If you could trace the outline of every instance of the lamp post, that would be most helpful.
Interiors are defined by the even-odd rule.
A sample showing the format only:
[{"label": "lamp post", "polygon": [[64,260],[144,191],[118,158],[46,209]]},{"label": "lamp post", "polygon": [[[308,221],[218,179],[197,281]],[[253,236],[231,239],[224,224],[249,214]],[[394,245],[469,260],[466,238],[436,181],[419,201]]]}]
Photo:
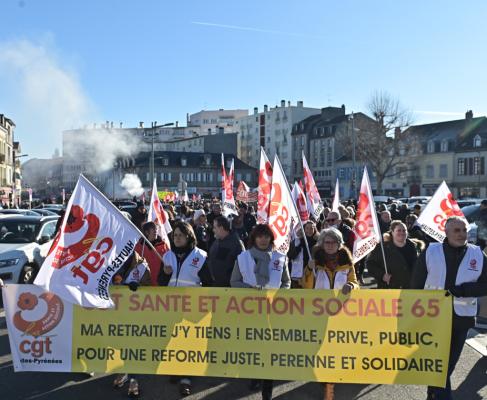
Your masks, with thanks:
[{"label": "lamp post", "polygon": [[155,121],[151,123],[151,150],[150,171],[150,181],[149,185],[152,185],[154,180],[154,139],[157,127],[158,128],[160,128],[174,125],[174,123],[168,123],[161,125],[157,126],[157,121]]},{"label": "lamp post", "polygon": [[352,197],[357,197],[356,194],[356,139],[354,121],[354,117],[353,110],[349,118],[351,122],[352,144],[352,172],[351,187],[351,191]]},{"label": "lamp post", "polygon": [[15,200],[16,184],[16,177],[15,173],[16,169],[16,163],[17,159],[24,157],[28,157],[29,156],[28,154],[24,154],[16,155],[15,151],[12,152],[13,158],[12,156],[13,160],[12,181],[12,206],[15,207],[16,199]]}]

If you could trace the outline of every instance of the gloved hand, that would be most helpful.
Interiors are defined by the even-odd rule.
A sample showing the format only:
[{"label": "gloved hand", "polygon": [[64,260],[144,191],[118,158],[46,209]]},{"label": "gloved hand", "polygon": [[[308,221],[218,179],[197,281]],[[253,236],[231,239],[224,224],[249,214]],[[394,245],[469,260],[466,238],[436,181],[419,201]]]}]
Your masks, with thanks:
[{"label": "gloved hand", "polygon": [[135,282],[130,282],[129,285],[128,284],[130,290],[135,292],[135,290],[136,292],[139,286],[139,283],[134,281]]},{"label": "gloved hand", "polygon": [[449,289],[448,292],[455,297],[465,297],[465,291],[463,286],[459,285],[458,285]]},{"label": "gloved hand", "polygon": [[353,286],[351,283],[349,283],[345,284],[342,288],[342,293],[346,295],[349,294],[354,287]]}]

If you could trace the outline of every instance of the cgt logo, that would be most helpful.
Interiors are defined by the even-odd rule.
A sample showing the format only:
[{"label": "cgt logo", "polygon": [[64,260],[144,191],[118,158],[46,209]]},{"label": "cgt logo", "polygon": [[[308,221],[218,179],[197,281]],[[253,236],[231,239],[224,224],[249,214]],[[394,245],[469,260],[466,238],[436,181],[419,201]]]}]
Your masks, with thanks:
[{"label": "cgt logo", "polygon": [[272,269],[276,271],[280,271],[281,270],[281,266],[279,260],[275,260],[273,263]]},{"label": "cgt logo", "polygon": [[473,271],[477,271],[477,263],[476,259],[472,259],[469,264],[469,268],[468,269]]},{"label": "cgt logo", "polygon": [[192,268],[193,267],[197,267],[199,262],[199,257],[196,257],[195,259],[194,257],[191,263]]},{"label": "cgt logo", "polygon": [[[63,304],[60,298],[52,293],[43,293],[39,297],[29,292],[25,292],[19,295],[17,305],[20,310],[15,313],[13,319],[14,326],[26,335],[34,336],[34,340],[25,339],[19,345],[20,352],[30,355],[35,358],[39,358],[47,354],[51,353],[51,346],[52,342],[50,337],[40,338],[43,335],[54,329],[58,325],[62,318],[64,310]],[[33,311],[39,306],[39,298],[46,303],[47,309],[44,315],[36,321],[28,321],[21,315],[25,311]]]}]

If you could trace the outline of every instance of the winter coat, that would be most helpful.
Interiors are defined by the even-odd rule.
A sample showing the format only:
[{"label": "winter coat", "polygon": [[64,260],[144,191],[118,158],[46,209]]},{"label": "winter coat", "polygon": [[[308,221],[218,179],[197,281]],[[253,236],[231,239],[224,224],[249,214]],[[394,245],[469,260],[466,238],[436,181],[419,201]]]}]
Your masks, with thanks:
[{"label": "winter coat", "polygon": [[405,250],[411,257],[408,264],[407,260],[393,242],[391,236],[388,234],[384,236],[384,252],[386,260],[388,273],[391,275],[389,285],[383,281],[385,271],[382,252],[380,244],[370,253],[366,260],[366,267],[368,272],[376,279],[378,289],[405,289],[410,288],[410,283],[414,266],[418,256],[425,247],[424,242],[416,239],[406,239]]}]

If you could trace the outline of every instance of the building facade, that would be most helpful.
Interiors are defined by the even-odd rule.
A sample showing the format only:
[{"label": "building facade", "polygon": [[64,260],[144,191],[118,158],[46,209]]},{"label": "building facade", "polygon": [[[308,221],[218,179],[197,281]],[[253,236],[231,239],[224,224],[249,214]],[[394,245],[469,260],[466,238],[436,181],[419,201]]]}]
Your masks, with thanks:
[{"label": "building facade", "polygon": [[[157,151],[154,155],[154,172],[159,191],[176,191],[182,182],[186,183],[188,193],[217,196],[221,194],[221,153],[191,152]],[[150,175],[150,165],[151,153],[143,152],[134,157],[122,158],[117,161],[117,168],[114,172],[120,181],[126,174],[137,174],[144,188],[151,188]],[[234,159],[235,185],[242,179],[251,187],[257,186],[257,169],[246,164],[232,154],[224,154],[227,172],[232,159]]]},{"label": "building facade", "polygon": [[296,106],[292,106],[289,101],[281,100],[280,105],[273,108],[264,105],[263,112],[259,113],[258,108],[254,108],[254,113],[237,121],[238,128],[241,135],[241,156],[243,161],[254,167],[258,167],[260,158],[260,147],[264,148],[270,160],[277,154],[280,160],[286,176],[290,179],[292,174],[292,168],[293,160],[291,134],[293,126],[298,122],[312,115],[319,114],[321,109],[305,107],[302,101],[298,101]]},{"label": "building facade", "polygon": [[13,190],[14,180],[14,134],[15,124],[11,119],[7,118],[4,114],[0,114],[0,202],[4,204],[11,203]]},{"label": "building facade", "polygon": [[205,110],[192,114],[187,117],[187,123],[188,127],[192,127],[199,135],[212,135],[220,133],[232,133],[237,132],[237,121],[241,118],[248,116],[248,110],[244,109],[227,110],[223,109],[217,110]]}]

